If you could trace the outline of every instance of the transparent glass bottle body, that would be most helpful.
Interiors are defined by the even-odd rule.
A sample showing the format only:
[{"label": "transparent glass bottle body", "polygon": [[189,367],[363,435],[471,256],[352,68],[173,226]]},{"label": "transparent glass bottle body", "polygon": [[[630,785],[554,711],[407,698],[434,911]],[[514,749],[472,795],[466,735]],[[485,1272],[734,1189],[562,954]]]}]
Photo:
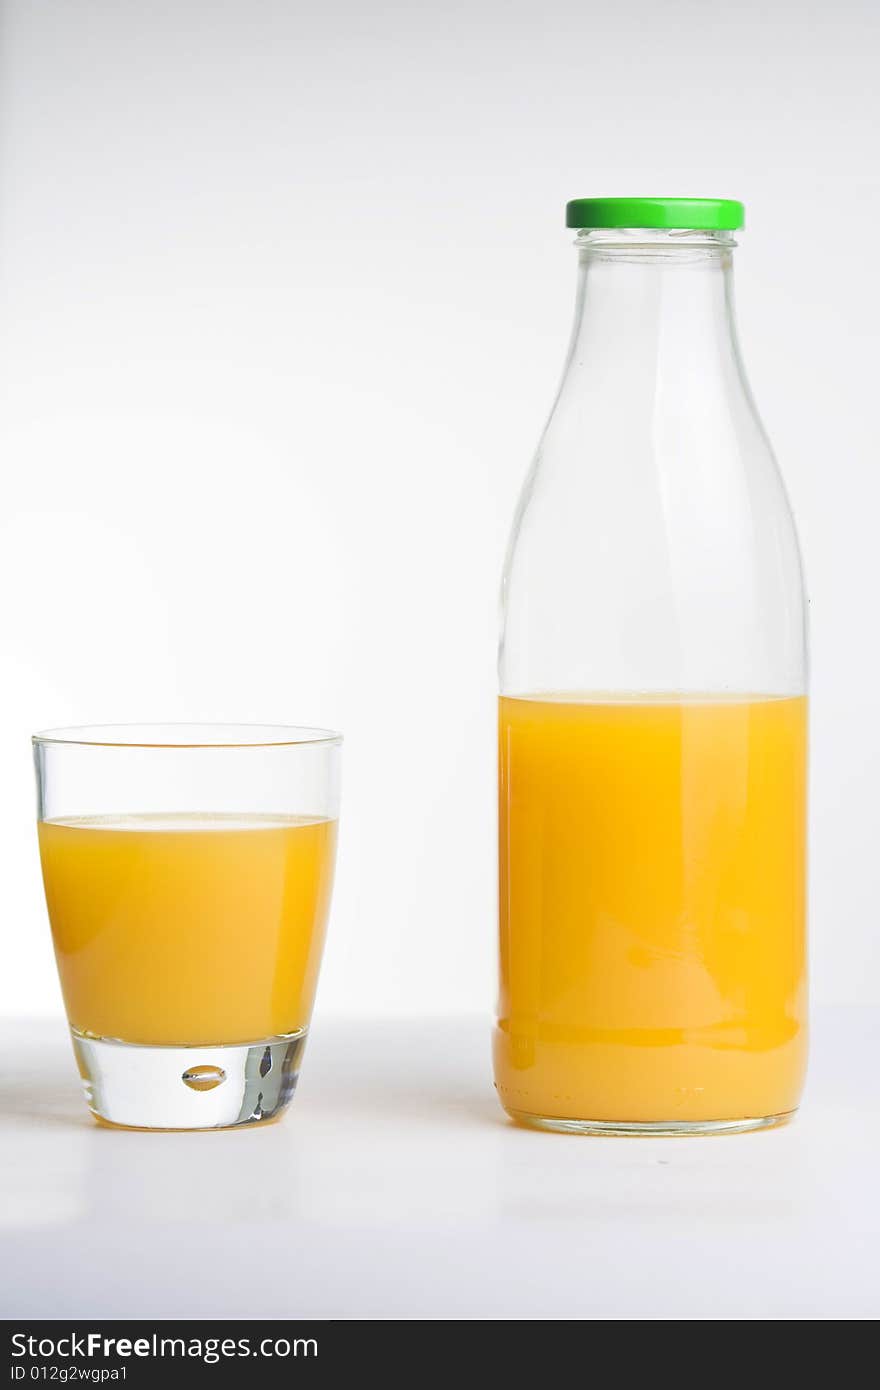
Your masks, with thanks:
[{"label": "transparent glass bottle body", "polygon": [[504,573],[500,653],[501,991],[496,1046],[496,1082],[505,1108],[526,1122],[592,1130],[676,1132],[772,1123],[797,1107],[806,1054],[806,977],[804,936],[805,608],[797,537],[783,484],[745,380],[733,317],[731,233],[629,230],[581,231],[575,322],[563,380],[517,510]]}]

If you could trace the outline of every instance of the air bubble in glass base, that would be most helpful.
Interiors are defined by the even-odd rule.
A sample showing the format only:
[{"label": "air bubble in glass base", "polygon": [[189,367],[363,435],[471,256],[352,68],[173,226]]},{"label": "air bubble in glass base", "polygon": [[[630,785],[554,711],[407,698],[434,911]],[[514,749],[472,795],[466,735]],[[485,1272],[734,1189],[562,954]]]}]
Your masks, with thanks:
[{"label": "air bubble in glass base", "polygon": [[274,1120],[287,1108],[295,1090],[306,1039],[306,1030],[244,1044],[212,1046],[149,1046],[90,1036],[71,1029],[74,1048],[88,1106],[99,1121],[127,1128],[167,1130],[198,1130],[253,1125]]}]

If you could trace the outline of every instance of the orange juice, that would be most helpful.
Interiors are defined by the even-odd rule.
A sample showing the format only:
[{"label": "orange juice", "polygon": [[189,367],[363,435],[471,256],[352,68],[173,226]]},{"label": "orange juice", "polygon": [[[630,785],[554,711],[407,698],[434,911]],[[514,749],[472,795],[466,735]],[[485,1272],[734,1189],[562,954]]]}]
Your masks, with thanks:
[{"label": "orange juice", "polygon": [[141,1044],[202,1044],[250,1042],[303,1029],[309,1022],[329,902],[337,827],[333,820],[266,816],[139,816],[44,821],[38,827],[45,890],[63,991],[71,1025],[80,1032]]},{"label": "orange juice", "polygon": [[516,1117],[636,1124],[746,1120],[787,1114],[798,1106],[806,1062],[805,844],[806,699],[802,698],[622,697],[618,700],[544,696],[500,700],[500,1008],[495,1040],[496,1081],[502,1104]]}]

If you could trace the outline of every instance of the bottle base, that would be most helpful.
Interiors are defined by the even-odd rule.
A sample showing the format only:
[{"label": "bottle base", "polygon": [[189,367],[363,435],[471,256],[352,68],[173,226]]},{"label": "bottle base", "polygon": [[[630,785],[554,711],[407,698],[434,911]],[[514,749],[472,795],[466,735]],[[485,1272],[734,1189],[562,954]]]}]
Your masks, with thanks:
[{"label": "bottle base", "polygon": [[238,1045],[200,1046],[150,1046],[96,1037],[71,1029],[74,1051],[82,1080],[86,1101],[94,1117],[103,1124],[128,1129],[167,1130],[201,1130],[247,1126],[274,1121],[287,1108],[295,1090],[306,1039],[306,1030]]},{"label": "bottle base", "polygon": [[505,1108],[508,1114],[518,1125],[542,1131],[598,1137],[667,1137],[706,1136],[741,1133],[779,1127],[791,1121],[797,1112],[794,1110],[761,1117],[747,1117],[724,1120],[697,1120],[691,1121],[669,1120],[640,1122],[575,1119],[542,1116]]}]

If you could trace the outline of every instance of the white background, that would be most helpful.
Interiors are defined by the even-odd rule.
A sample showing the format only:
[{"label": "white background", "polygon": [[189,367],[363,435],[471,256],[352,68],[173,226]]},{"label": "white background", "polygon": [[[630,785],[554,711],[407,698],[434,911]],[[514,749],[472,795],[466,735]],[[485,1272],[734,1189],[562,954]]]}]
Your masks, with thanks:
[{"label": "white background", "polygon": [[880,277],[877,272],[880,9],[870,0],[708,6],[700,0],[616,6],[584,0],[447,0],[443,5],[327,0],[6,0],[0,10],[0,826],[4,944],[0,1012],[59,1011],[36,855],[28,734],[48,724],[159,719],[319,722],[345,731],[344,834],[319,1011],[427,1013],[492,1008],[494,950],[494,655],[497,582],[512,506],[556,384],[569,325],[575,269],[562,209],[569,197],[611,193],[734,196],[747,202],[748,228],[737,256],[740,327],[747,365],[797,512],[812,600],[813,702],[812,900],[814,996],[821,1001],[880,1001],[877,961],[877,627],[879,482],[876,413]]}]

